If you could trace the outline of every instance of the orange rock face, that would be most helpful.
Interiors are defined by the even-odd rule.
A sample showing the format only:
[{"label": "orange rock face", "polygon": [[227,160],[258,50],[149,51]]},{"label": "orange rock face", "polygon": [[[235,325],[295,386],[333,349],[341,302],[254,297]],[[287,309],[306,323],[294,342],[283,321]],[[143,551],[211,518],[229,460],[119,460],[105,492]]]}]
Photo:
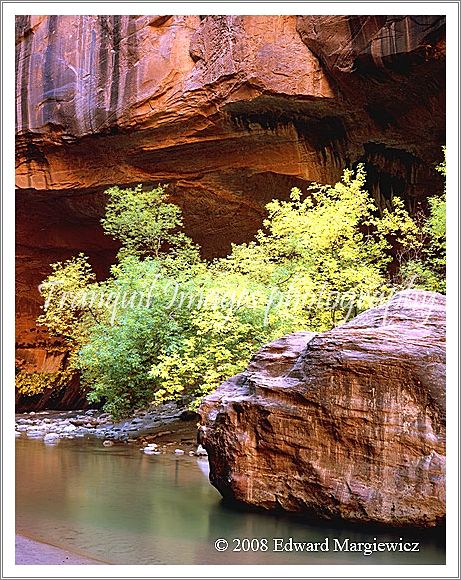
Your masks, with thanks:
[{"label": "orange rock face", "polygon": [[208,256],[224,255],[232,243],[248,240],[262,223],[265,203],[276,196],[287,196],[291,187],[337,180],[344,167],[363,160],[367,165],[371,190],[382,207],[395,194],[402,194],[410,206],[442,188],[432,166],[440,160],[440,147],[444,142],[444,27],[441,18],[376,17],[213,16],[22,16],[17,18],[16,61],[17,87],[17,146],[18,342],[29,365],[41,367],[33,347],[39,343],[34,322],[40,300],[36,287],[49,271],[49,263],[84,250],[102,277],[115,253],[116,245],[102,235],[99,222],[104,206],[104,189],[111,185],[168,184],[172,199],[184,209],[186,228]]},{"label": "orange rock face", "polygon": [[312,517],[399,526],[434,527],[445,518],[445,296],[421,291],[406,291],[397,294],[385,305],[365,312],[346,324],[313,337],[311,333],[297,333],[275,341],[259,350],[245,372],[229,380],[205,399],[200,410],[206,429],[206,446],[210,463],[210,480],[226,499],[267,509],[305,513]]}]

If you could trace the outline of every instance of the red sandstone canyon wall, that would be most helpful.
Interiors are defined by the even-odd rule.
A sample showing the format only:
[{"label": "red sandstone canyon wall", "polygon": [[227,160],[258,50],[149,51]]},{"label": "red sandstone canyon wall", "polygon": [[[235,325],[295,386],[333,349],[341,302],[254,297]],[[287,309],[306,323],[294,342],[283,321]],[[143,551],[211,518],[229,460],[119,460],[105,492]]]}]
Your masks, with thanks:
[{"label": "red sandstone canyon wall", "polygon": [[19,363],[31,369],[52,370],[59,356],[35,324],[40,302],[37,286],[49,270],[49,263],[85,251],[100,275],[104,275],[117,247],[103,235],[98,222],[104,206],[104,189],[112,185],[168,183],[172,199],[183,208],[187,230],[209,256],[224,255],[232,242],[247,241],[262,223],[265,203],[276,196],[286,196],[293,185],[336,181],[344,167],[363,160],[368,165],[369,185],[381,207],[395,194],[403,195],[410,207],[441,188],[434,168],[445,140],[445,30],[443,17],[389,16],[22,16],[17,18],[16,52],[17,100],[17,334]]}]

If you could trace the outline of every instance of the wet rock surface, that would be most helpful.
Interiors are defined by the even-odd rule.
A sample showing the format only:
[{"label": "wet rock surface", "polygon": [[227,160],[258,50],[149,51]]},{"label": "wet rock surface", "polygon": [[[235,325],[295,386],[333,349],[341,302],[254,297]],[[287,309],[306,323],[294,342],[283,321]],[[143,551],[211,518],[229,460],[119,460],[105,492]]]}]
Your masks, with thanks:
[{"label": "wet rock surface", "polygon": [[321,334],[295,333],[262,348],[244,372],[227,381],[204,401],[200,410],[206,429],[205,446],[209,454],[210,480],[226,499],[265,509],[304,513],[312,517],[396,526],[432,527],[442,523],[445,516],[445,296],[423,291],[405,291],[395,295],[387,304],[363,313],[348,323]]}]

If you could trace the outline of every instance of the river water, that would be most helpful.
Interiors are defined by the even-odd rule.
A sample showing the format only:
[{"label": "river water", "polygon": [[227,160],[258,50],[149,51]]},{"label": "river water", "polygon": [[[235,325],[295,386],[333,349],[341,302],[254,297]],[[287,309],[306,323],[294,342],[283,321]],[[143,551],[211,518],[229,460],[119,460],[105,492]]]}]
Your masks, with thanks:
[{"label": "river water", "polygon": [[[136,445],[103,447],[100,441],[82,440],[64,440],[54,446],[47,446],[38,440],[29,440],[21,437],[16,440],[16,513],[17,533],[104,562],[114,564],[443,564],[445,560],[443,532],[417,538],[405,531],[382,532],[317,526],[284,516],[236,511],[222,504],[219,494],[208,481],[206,460],[194,457],[169,455],[149,456],[141,453]],[[367,557],[361,552],[333,551],[349,539],[349,550],[353,542],[373,542],[375,537],[378,542],[418,541],[420,545],[420,552],[375,552]],[[286,543],[291,538],[296,542],[320,542],[330,550],[314,552],[273,551],[275,537]],[[267,541],[269,550],[252,552],[250,542],[242,542],[240,547],[251,551],[232,551],[239,545],[233,538],[258,540],[251,546],[256,549]],[[229,541],[229,550],[220,552],[215,549],[217,538]]]}]

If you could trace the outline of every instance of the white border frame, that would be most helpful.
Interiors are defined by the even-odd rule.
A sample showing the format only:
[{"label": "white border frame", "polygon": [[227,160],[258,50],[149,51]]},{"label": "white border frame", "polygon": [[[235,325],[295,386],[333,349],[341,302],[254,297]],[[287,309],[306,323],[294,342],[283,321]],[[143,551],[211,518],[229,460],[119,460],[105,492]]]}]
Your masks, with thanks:
[{"label": "white border frame", "polygon": [[[97,577],[120,578],[175,577],[230,578],[235,577],[272,578],[298,577],[340,578],[435,578],[439,577],[459,578],[458,436],[459,432],[458,358],[459,348],[458,332],[459,260],[458,240],[459,236],[458,168],[459,150],[459,2],[138,2],[123,2],[108,0],[101,2],[2,2],[2,168],[3,221],[2,226],[3,258],[3,306],[2,334],[3,338],[2,395],[3,411],[2,434],[3,449],[2,460],[3,484],[2,488],[3,558],[3,578],[78,578]],[[447,279],[447,496],[447,564],[442,566],[416,565],[294,565],[290,566],[268,565],[238,566],[224,565],[103,566],[16,566],[14,562],[14,413],[14,248],[14,130],[15,77],[14,56],[14,19],[16,15],[60,14],[109,14],[278,14],[282,15],[299,14],[333,15],[338,14],[445,14],[447,18],[447,198],[448,202],[447,223],[448,268]]]}]

